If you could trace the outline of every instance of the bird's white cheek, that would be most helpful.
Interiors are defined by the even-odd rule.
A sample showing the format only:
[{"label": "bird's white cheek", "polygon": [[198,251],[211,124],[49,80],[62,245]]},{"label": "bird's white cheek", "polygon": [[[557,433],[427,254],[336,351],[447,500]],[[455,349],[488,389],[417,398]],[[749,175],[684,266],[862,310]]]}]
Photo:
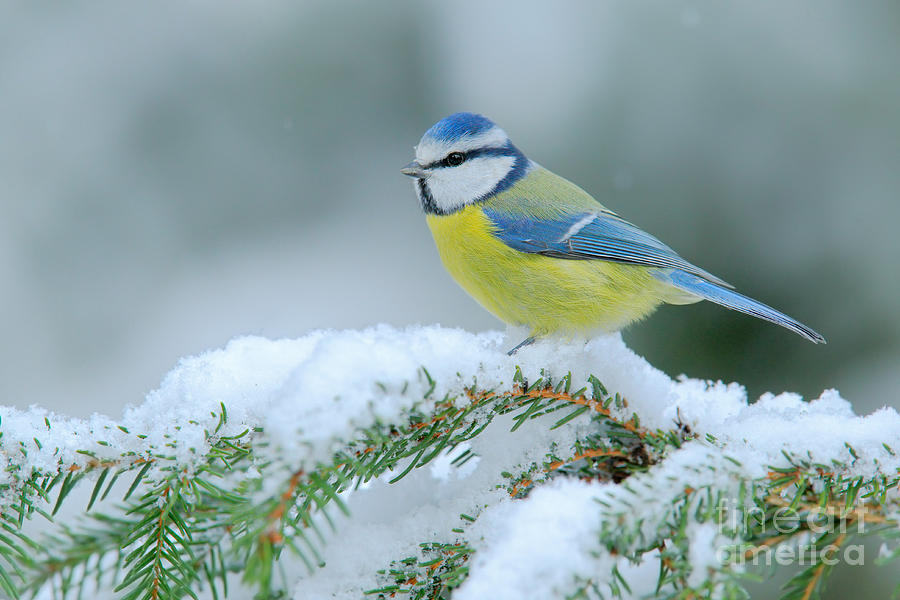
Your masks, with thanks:
[{"label": "bird's white cheek", "polygon": [[436,170],[427,181],[430,190],[436,204],[442,211],[451,212],[482,197],[492,191],[501,180],[510,172],[515,162],[515,158],[507,156],[477,158],[457,167]]}]

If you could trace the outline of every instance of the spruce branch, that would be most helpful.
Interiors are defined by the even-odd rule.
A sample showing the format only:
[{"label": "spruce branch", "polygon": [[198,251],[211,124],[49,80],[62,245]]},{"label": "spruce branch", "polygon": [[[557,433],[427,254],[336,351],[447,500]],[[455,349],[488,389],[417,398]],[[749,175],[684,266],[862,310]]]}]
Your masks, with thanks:
[{"label": "spruce branch", "polygon": [[[855,535],[848,530],[865,523],[871,533],[890,539],[900,537],[897,522],[887,514],[897,508],[898,475],[848,476],[850,463],[835,462],[828,467],[784,453],[787,464],[771,466],[766,477],[756,479],[743,476],[739,462],[723,453],[715,470],[734,468],[735,488],[724,490],[714,484],[699,484],[687,477],[682,488],[668,500],[666,511],[654,517],[659,521],[650,538],[645,537],[643,521],[630,526],[613,505],[604,503],[598,547],[625,561],[639,562],[655,555],[659,563],[659,576],[653,598],[747,597],[743,585],[748,575],[741,567],[761,552],[805,539],[811,541],[813,564],[786,583],[783,600],[807,600],[818,597],[834,564],[833,558]],[[510,497],[518,500],[527,497],[533,490],[556,477],[574,477],[621,486],[637,498],[640,481],[632,487],[630,478],[665,460],[668,454],[689,443],[701,444],[713,452],[719,450],[714,437],[701,440],[681,423],[669,430],[648,431],[635,425],[636,421],[605,413],[604,403],[588,403],[598,412],[592,417],[593,431],[575,442],[571,454],[561,457],[558,449],[550,449],[542,465],[526,468],[516,475],[503,471]],[[449,598],[470,572],[464,565],[479,547],[466,539],[465,527],[452,530],[459,536],[443,548],[465,547],[465,553],[446,552],[453,557],[451,586],[441,573],[434,574],[424,568],[433,565],[423,556],[395,560],[379,574],[385,584],[365,593],[385,597],[401,594],[416,598]],[[733,546],[732,558],[711,566],[698,585],[691,560],[691,524],[712,524]],[[583,580],[570,598],[623,598],[633,594],[627,578],[616,563],[605,576]],[[554,390],[529,388],[518,401],[524,407],[535,398],[567,399],[577,406],[583,398],[568,398]],[[790,533],[780,533],[776,521],[787,514],[799,523]],[[491,392],[474,395],[477,399],[491,396]],[[734,527],[733,520],[746,526]]]},{"label": "spruce branch", "polygon": [[[862,533],[837,530],[835,520],[892,542],[900,536],[896,520],[900,475],[877,465],[860,474],[860,452],[848,444],[845,457],[825,464],[786,452],[761,478],[729,454],[729,445],[678,420],[665,429],[646,427],[621,394],[610,393],[596,377],[587,377],[581,387],[570,374],[557,379],[544,372],[530,383],[518,369],[510,389],[475,384],[454,388],[421,369],[422,391],[389,419],[369,415],[324,452],[312,452],[300,444],[292,454],[284,452],[277,437],[263,427],[232,423],[224,404],[210,415],[201,438],[187,447],[176,428],[160,436],[107,425],[73,458],[31,461],[28,453],[48,453],[46,440],[21,441],[11,448],[0,445],[8,465],[0,489],[0,591],[11,597],[50,589],[61,599],[85,597],[97,588],[112,589],[128,600],[194,598],[206,588],[217,598],[229,595],[229,577],[237,575],[262,598],[275,598],[286,584],[276,576],[287,555],[295,556],[312,574],[325,562],[326,527],[338,532],[336,513],[353,514],[347,499],[358,488],[375,480],[396,483],[442,456],[455,455],[452,464],[460,468],[476,455],[464,447],[500,422],[516,436],[526,423],[573,432],[565,444],[551,443],[523,463],[496,470],[495,483],[515,502],[531,502],[536,490],[562,479],[579,479],[593,486],[592,512],[582,517],[596,523],[591,552],[597,563],[594,573],[571,573],[571,597],[618,598],[637,593],[627,565],[651,560],[660,565],[653,598],[742,597],[747,560],[767,551],[809,541],[817,551],[815,562],[789,582],[783,598],[811,599],[821,592],[835,554]],[[463,591],[472,574],[470,560],[492,542],[474,533],[487,506],[473,504],[441,542],[421,541],[419,554],[388,560],[369,596],[403,594],[413,598],[448,598]],[[81,488],[88,516],[76,525],[54,521]],[[36,515],[51,523],[48,535],[27,534],[23,524]],[[778,520],[787,513],[800,524],[788,533],[779,530]],[[729,551],[710,561],[712,546]]]}]

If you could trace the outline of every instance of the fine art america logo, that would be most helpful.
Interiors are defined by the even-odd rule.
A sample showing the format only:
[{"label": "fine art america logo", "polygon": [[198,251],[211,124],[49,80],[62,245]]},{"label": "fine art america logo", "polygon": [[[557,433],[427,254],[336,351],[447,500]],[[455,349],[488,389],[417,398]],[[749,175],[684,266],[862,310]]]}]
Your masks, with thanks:
[{"label": "fine art america logo", "polygon": [[[830,507],[807,506],[794,507],[787,505],[766,512],[757,506],[747,510],[739,510],[726,504],[719,506],[719,533],[734,539],[734,532],[742,539],[751,541],[746,543],[720,546],[717,550],[717,557],[721,564],[756,565],[791,565],[808,566],[816,564],[834,565],[840,562],[857,566],[864,564],[864,546],[860,544],[843,544],[845,540],[865,533],[865,507],[859,507],[843,511]],[[752,541],[756,534],[761,539],[760,543],[755,545]]]}]

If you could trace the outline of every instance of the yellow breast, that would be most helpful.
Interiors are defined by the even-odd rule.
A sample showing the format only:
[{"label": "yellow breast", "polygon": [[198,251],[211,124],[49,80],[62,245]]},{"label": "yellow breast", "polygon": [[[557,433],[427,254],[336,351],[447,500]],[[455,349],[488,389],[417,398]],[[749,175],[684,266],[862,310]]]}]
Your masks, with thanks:
[{"label": "yellow breast", "polygon": [[427,215],[427,221],[444,265],[460,285],[483,306],[506,323],[531,327],[533,334],[561,333],[565,335],[616,330],[651,313],[660,304],[665,293],[663,286],[643,267],[592,260],[567,260],[520,252],[509,247],[492,234],[492,224],[478,205],[471,205],[451,215]]}]

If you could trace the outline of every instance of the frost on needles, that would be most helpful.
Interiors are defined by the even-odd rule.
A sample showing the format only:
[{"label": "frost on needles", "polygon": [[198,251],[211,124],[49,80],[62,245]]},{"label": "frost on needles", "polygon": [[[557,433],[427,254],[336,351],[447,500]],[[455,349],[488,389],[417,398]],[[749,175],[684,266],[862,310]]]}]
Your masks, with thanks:
[{"label": "frost on needles", "polygon": [[740,598],[749,573],[765,574],[774,553],[791,554],[801,567],[783,591],[783,598],[816,598],[834,563],[847,558],[861,534],[878,533],[885,542],[879,561],[897,556],[898,458],[890,444],[900,437],[900,415],[888,407],[861,418],[834,390],[809,403],[794,394],[766,395],[749,405],[742,386],[668,377],[631,352],[617,335],[571,344],[540,343],[508,358],[502,335],[428,327],[399,330],[378,326],[364,331],[316,332],[298,340],[236,339],[223,349],[182,360],[143,404],[127,409],[122,418],[73,419],[33,407],[27,411],[0,407],[0,596],[54,598],[420,598]]}]

